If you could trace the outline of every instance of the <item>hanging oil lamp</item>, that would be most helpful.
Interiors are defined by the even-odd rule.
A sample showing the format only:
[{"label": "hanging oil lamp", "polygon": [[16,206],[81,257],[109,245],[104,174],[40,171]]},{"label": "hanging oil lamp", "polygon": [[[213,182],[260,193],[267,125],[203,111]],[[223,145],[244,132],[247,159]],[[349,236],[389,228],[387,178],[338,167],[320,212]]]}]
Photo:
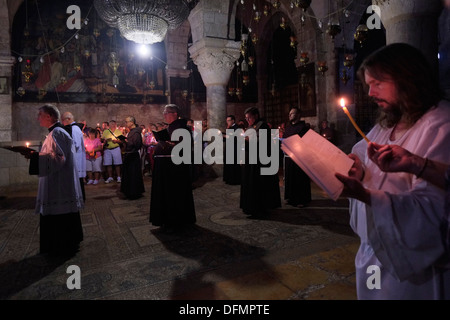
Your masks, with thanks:
[{"label": "hanging oil lamp", "polygon": [[256,44],[258,41],[259,40],[257,35],[255,34],[257,33],[252,33],[251,39],[253,44]]},{"label": "hanging oil lamp", "polygon": [[273,7],[277,10],[280,6],[281,4],[279,0],[275,0],[272,4]]},{"label": "hanging oil lamp", "polygon": [[258,23],[260,21],[261,17],[261,12],[257,11],[255,11],[254,20]]},{"label": "hanging oil lamp", "polygon": [[299,62],[300,60],[301,64],[305,66],[309,61],[308,52],[303,51],[302,53],[301,51]]},{"label": "hanging oil lamp", "polygon": [[325,73],[328,69],[327,62],[325,61],[318,61],[318,71],[322,73],[322,75],[325,75]]},{"label": "hanging oil lamp", "polygon": [[290,46],[293,48],[295,48],[297,45],[296,37],[294,36],[290,36]]},{"label": "hanging oil lamp", "polygon": [[93,33],[93,34],[97,39],[99,37],[101,33],[100,32],[98,28],[94,28]]},{"label": "hanging oil lamp", "polygon": [[26,92],[24,88],[23,87],[19,87],[16,92],[18,96],[19,95],[21,97],[25,95]]},{"label": "hanging oil lamp", "polygon": [[240,101],[242,98],[242,89],[240,88],[236,88],[236,95]]},{"label": "hanging oil lamp", "polygon": [[249,62],[248,60],[248,65],[251,67],[253,67],[254,63],[254,57],[253,56],[249,56],[248,58]]},{"label": "hanging oil lamp", "polygon": [[84,55],[87,60],[91,55],[91,53],[89,49],[85,49],[87,50],[84,50]]},{"label": "hanging oil lamp", "polygon": [[284,17],[281,18],[280,26],[283,30],[284,29],[286,28],[286,24],[285,19]]},{"label": "hanging oil lamp", "polygon": [[360,45],[361,47],[363,43],[368,37],[368,27],[364,24],[362,24],[358,26],[354,34],[354,39],[360,43]]},{"label": "hanging oil lamp", "polygon": [[346,54],[345,57],[345,59],[343,63],[346,68],[347,66],[347,69],[351,69],[351,68],[354,64],[353,55],[351,54]]},{"label": "hanging oil lamp", "polygon": [[328,26],[327,31],[326,31],[331,37],[334,41],[335,36],[339,34],[341,32],[341,28],[339,24],[337,23],[330,23]]},{"label": "hanging oil lamp", "polygon": [[241,42],[240,51],[243,57],[245,57],[246,56],[247,48],[246,46],[248,38],[248,34],[242,34],[241,37]]},{"label": "hanging oil lamp", "polygon": [[32,71],[31,64],[31,62],[28,58],[25,67],[25,71],[22,72],[22,74],[24,77],[26,83],[29,83],[34,74]]},{"label": "hanging oil lamp", "polygon": [[350,78],[347,73],[347,69],[343,69],[342,72],[342,74],[341,79],[344,84],[345,85],[346,85]]}]

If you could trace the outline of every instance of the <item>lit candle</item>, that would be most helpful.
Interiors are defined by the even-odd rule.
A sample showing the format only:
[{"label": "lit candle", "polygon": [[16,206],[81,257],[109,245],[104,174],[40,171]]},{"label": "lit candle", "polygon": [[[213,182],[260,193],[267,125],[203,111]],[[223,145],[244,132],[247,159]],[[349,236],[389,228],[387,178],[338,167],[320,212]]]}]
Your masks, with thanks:
[{"label": "lit candle", "polygon": [[349,112],[345,105],[345,101],[344,98],[341,98],[340,103],[343,110],[346,114],[352,123],[354,127],[365,140],[369,143],[370,141],[361,130]]},{"label": "lit candle", "polygon": [[26,147],[28,148],[30,144],[29,142],[26,142]]}]

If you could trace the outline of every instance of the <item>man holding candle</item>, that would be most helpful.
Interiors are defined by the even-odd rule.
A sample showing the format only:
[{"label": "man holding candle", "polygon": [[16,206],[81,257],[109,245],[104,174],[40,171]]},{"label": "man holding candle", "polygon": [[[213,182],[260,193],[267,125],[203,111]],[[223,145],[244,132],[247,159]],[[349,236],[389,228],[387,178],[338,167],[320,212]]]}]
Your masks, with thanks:
[{"label": "man holding candle", "polygon": [[83,239],[83,232],[79,210],[84,206],[75,160],[75,147],[70,136],[59,121],[60,115],[59,111],[54,105],[45,105],[39,108],[38,120],[41,126],[47,128],[49,132],[39,152],[27,151],[22,154],[30,160],[30,174],[37,174],[39,178],[38,190],[35,213],[40,215],[40,253],[60,257],[70,257],[78,251],[80,243]]},{"label": "man holding candle", "polygon": [[[355,162],[347,177],[336,173],[336,177],[344,183],[344,195],[350,197],[350,225],[362,240],[355,261],[358,299],[450,299],[450,269],[442,268],[442,260],[449,257],[447,238],[449,227],[449,213],[444,210],[445,191],[421,178],[421,171],[416,175],[408,173],[384,172],[368,157],[368,142],[364,139],[355,145],[350,156]],[[397,43],[389,45],[378,50],[368,57],[360,67],[359,74],[364,83],[368,86],[368,93],[381,108],[381,115],[377,123],[367,135],[367,140],[381,145],[396,144],[422,157],[445,163],[450,163],[450,103],[441,100],[438,83],[422,53],[410,45]]]}]

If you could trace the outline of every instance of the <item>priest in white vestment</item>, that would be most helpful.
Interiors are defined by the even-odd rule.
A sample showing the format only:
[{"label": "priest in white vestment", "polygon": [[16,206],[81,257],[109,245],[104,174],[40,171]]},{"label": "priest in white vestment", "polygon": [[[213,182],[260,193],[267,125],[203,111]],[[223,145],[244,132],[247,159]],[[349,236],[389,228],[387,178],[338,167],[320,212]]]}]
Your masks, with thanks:
[{"label": "priest in white vestment", "polygon": [[71,256],[78,251],[80,243],[83,239],[83,234],[79,210],[83,208],[84,204],[74,157],[74,145],[70,136],[59,121],[60,114],[58,109],[51,105],[46,105],[39,108],[38,120],[41,126],[48,128],[49,132],[40,151],[26,155],[30,160],[30,174],[39,174],[39,182],[35,213],[40,215],[40,253],[55,256]]}]

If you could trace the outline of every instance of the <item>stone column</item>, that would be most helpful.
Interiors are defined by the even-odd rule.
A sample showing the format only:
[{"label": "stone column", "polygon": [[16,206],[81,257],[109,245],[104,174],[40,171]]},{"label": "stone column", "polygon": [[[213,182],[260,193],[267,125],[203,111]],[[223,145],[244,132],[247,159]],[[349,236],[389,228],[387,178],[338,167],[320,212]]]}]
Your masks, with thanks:
[{"label": "stone column", "polygon": [[[0,117],[3,121],[0,121],[0,142],[8,142],[13,140],[12,115],[12,95],[13,97],[12,88],[12,67],[15,61],[14,57],[8,56],[0,56],[0,77],[6,77],[6,83],[1,83],[2,87],[0,96]],[[6,84],[6,89],[2,86]]]},{"label": "stone column", "polygon": [[387,44],[399,42],[407,43],[414,46],[419,49],[425,54],[433,68],[437,71],[438,63],[437,57],[438,49],[438,17],[442,10],[442,0],[372,0],[373,4],[380,6],[380,18],[386,30],[386,40]]},{"label": "stone column", "polygon": [[235,62],[240,56],[240,42],[237,42],[224,39],[210,38],[203,38],[192,45],[189,49],[191,57],[197,66],[207,90],[207,114],[208,124],[210,128],[215,128],[224,131],[226,119],[226,96],[227,92],[226,88]]},{"label": "stone column", "polygon": [[7,89],[2,88],[2,94],[0,94],[0,119],[3,119],[0,122],[0,142],[13,141],[12,114],[12,67],[15,61],[14,57],[11,56],[10,20],[8,8],[9,6],[6,0],[0,0],[0,73],[0,77],[6,77],[7,81]]}]

